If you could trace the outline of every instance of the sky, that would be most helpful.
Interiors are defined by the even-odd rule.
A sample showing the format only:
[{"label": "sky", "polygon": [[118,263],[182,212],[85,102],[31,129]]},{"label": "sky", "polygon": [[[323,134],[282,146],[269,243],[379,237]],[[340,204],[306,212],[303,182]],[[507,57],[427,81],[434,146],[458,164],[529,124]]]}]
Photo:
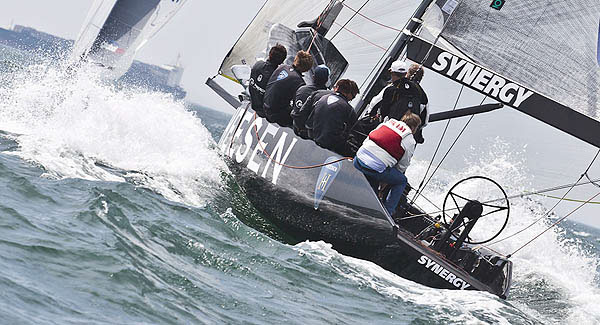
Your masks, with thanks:
[{"label": "sky", "polygon": [[[264,0],[208,1],[189,0],[177,14],[138,54],[136,59],[153,64],[174,64],[179,53],[182,57],[181,61],[185,68],[182,85],[188,93],[187,100],[221,111],[232,113],[233,109],[204,84],[207,78],[215,75],[222,60],[262,5]],[[469,163],[465,164],[465,155],[477,147],[478,154],[485,153],[490,142],[499,137],[510,143],[513,151],[506,154],[523,158],[532,190],[575,182],[588,165],[598,149],[564,134],[538,121],[509,108],[505,108],[496,112],[479,115],[464,137],[469,141],[459,142],[456,149],[457,155],[447,157],[454,169],[468,168]],[[12,23],[33,27],[42,31],[70,39],[76,38],[93,0],[24,0],[20,1],[4,1],[0,15],[0,27],[6,28]],[[440,87],[442,78],[427,71],[423,84],[429,95],[432,112],[450,109],[448,102],[453,102],[459,85]],[[433,123],[425,129],[425,135],[429,142],[420,147],[417,158],[424,159],[431,156],[435,149],[436,137],[442,133],[443,123]],[[600,228],[600,205],[589,205],[573,215],[570,219]],[[461,107],[477,104],[482,95],[470,94],[461,99]],[[578,199],[585,200],[594,194],[594,189],[577,191],[571,195]],[[561,216],[578,207],[575,203],[567,203],[558,211]],[[591,178],[600,178],[600,166],[594,166],[590,172]],[[524,148],[518,154],[516,148]],[[229,82],[221,79],[221,84]],[[545,204],[551,206],[553,201]]]},{"label": "sky", "polygon": [[[216,74],[222,60],[262,5],[264,0],[208,1],[189,0],[168,24],[137,54],[135,59],[154,64],[174,64],[178,55],[182,54],[181,61],[185,69],[181,86],[188,92],[187,99],[205,106],[231,113],[233,109],[204,84],[206,79]],[[32,27],[45,32],[70,39],[76,38],[93,0],[26,0],[24,1],[3,1],[0,17],[0,27],[7,28],[11,23]]]}]

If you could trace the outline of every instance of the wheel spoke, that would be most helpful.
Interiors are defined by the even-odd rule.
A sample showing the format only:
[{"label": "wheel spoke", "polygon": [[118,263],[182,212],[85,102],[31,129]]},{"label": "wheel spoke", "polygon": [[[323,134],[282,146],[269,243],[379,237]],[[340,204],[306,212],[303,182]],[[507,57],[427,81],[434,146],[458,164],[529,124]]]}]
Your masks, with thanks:
[{"label": "wheel spoke", "polygon": [[459,213],[460,213],[461,209],[458,204],[454,196],[455,196],[455,194],[451,192],[452,193],[449,193]]},{"label": "wheel spoke", "polygon": [[[480,244],[488,242],[494,239],[503,231],[507,224],[510,212],[510,208],[508,198],[505,192],[499,184],[493,180],[489,178],[481,176],[472,176],[462,180],[452,186],[445,198],[442,210],[444,219],[446,226],[455,236],[459,237],[461,233],[465,230],[468,224],[464,219],[457,223],[457,225],[454,229],[450,229],[450,226],[453,220],[448,221],[446,217],[446,204],[448,200],[448,197],[451,197],[459,216],[464,208],[457,202],[462,200],[466,202],[477,201],[478,194],[476,194],[475,199],[470,199],[454,192],[455,189],[462,183],[474,181],[486,181],[496,186],[501,191],[504,196],[504,201],[505,205],[495,205],[488,203],[483,203],[479,202],[482,206],[487,207],[485,210],[491,210],[481,214],[480,218],[496,213],[506,211],[506,216],[503,223],[497,233],[487,240],[480,241],[476,241],[468,235],[465,238],[465,243],[474,244]],[[488,188],[481,188],[483,190]]]},{"label": "wheel spoke", "polygon": [[499,206],[490,204],[482,203],[481,202],[482,206],[492,207],[490,208],[504,209],[508,209],[508,207],[506,206]]},{"label": "wheel spoke", "polygon": [[501,209],[497,209],[486,213],[481,215],[481,217],[484,217],[491,214],[501,211],[505,210],[508,208],[505,208]]}]

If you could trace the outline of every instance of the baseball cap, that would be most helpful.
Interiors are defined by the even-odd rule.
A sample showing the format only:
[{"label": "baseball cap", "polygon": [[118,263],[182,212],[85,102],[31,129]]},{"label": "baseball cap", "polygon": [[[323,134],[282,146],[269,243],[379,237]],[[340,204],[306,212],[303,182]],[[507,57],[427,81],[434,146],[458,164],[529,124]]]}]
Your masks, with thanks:
[{"label": "baseball cap", "polygon": [[316,84],[326,84],[328,80],[330,72],[329,68],[324,65],[320,65],[315,68],[314,73],[314,79]]},{"label": "baseball cap", "polygon": [[408,71],[407,64],[403,61],[399,60],[392,62],[390,69],[391,72],[400,73],[405,73]]}]

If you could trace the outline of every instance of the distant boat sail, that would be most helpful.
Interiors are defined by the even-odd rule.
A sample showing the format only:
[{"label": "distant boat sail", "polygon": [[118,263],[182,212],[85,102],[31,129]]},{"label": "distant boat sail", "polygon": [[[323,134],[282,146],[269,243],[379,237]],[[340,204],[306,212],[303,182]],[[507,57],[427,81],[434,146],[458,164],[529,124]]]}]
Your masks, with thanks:
[{"label": "distant boat sail", "polygon": [[123,74],[130,66],[137,51],[141,49],[151,37],[155,35],[173,16],[184,4],[188,0],[95,0],[89,11],[85,21],[73,48],[71,57],[73,61],[86,60],[105,67],[111,70],[111,76],[118,77]]}]

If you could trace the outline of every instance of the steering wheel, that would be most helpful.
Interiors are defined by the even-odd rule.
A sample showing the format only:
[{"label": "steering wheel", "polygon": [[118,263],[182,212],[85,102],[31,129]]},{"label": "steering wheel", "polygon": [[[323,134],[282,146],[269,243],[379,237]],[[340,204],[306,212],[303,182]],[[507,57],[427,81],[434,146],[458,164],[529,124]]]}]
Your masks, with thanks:
[{"label": "steering wheel", "polygon": [[[510,207],[507,194],[497,182],[489,178],[481,176],[473,176],[464,179],[455,184],[446,195],[444,199],[442,211],[443,221],[446,226],[457,238],[467,225],[464,218],[456,228],[450,229],[452,221],[449,217],[447,220],[446,205],[451,197],[455,207],[447,210],[456,210],[458,215],[465,206],[465,203],[471,201],[479,201],[483,209],[479,222],[478,226],[482,218],[492,215],[498,216],[499,213],[502,213],[503,219],[499,219],[502,225],[498,231],[491,237],[485,240],[476,241],[468,236],[465,238],[465,242],[471,244],[482,244],[490,241],[494,239],[503,231],[507,224],[510,212]],[[498,199],[486,200],[484,196],[494,192],[492,191],[486,191],[485,187],[475,186],[482,182],[487,183],[490,188],[501,193]],[[459,194],[466,191],[464,189],[471,190],[474,188],[478,189],[475,195],[481,199],[473,198],[468,198],[467,195]],[[486,221],[485,226],[490,224]],[[498,202],[500,204],[491,204]],[[491,222],[497,224],[499,222]]]}]

